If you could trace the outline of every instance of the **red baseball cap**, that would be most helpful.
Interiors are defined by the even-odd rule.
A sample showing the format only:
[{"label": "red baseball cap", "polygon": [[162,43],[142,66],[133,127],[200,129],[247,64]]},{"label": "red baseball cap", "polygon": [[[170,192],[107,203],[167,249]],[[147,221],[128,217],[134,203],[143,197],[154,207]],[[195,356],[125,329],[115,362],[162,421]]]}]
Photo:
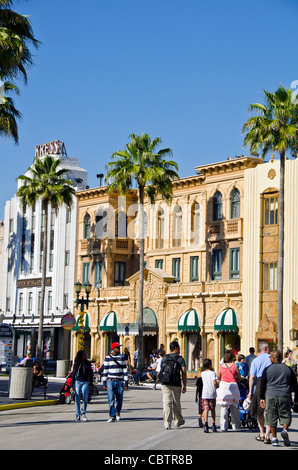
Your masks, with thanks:
[{"label": "red baseball cap", "polygon": [[111,345],[111,349],[114,350],[112,349],[122,346],[117,342],[113,342]]}]

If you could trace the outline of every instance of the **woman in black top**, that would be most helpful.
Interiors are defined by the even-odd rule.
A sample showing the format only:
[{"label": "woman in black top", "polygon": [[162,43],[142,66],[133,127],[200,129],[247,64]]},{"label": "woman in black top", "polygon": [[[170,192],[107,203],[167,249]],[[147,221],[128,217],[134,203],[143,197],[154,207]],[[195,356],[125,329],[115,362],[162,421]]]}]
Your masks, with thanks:
[{"label": "woman in black top", "polygon": [[[85,351],[80,349],[77,353],[75,360],[72,374],[71,391],[74,389],[75,390],[76,422],[82,420],[87,422],[86,411],[88,402],[89,388],[93,381],[93,373],[91,365],[91,362],[87,360]],[[81,393],[83,399],[82,410],[80,407],[80,401]]]}]

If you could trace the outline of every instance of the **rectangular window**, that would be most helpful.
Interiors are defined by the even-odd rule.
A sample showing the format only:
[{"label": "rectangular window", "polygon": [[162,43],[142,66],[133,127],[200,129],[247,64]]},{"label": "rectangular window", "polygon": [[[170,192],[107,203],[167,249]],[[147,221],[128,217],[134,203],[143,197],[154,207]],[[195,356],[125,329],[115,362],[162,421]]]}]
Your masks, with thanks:
[{"label": "rectangular window", "polygon": [[38,291],[38,296],[37,311],[38,315],[40,315],[41,309],[41,291]]},{"label": "rectangular window", "polygon": [[277,225],[278,223],[278,196],[276,195],[272,195],[269,197],[265,197],[264,202],[264,224],[267,225]]},{"label": "rectangular window", "polygon": [[30,292],[28,294],[28,313],[30,314],[32,313],[33,301],[33,294],[34,293]]},{"label": "rectangular window", "polygon": [[158,259],[160,260],[155,260],[155,268],[163,269],[163,259]]},{"label": "rectangular window", "polygon": [[230,279],[239,279],[240,277],[240,248],[231,248],[230,251]]},{"label": "rectangular window", "polygon": [[68,250],[66,251],[65,252],[65,266],[69,266],[70,264],[70,251]]},{"label": "rectangular window", "polygon": [[63,303],[63,309],[68,309],[68,294],[64,294]]},{"label": "rectangular window", "polygon": [[66,212],[66,223],[70,223],[71,221],[71,208],[69,207],[67,207]]},{"label": "rectangular window", "polygon": [[270,290],[271,291],[276,291],[278,287],[278,263],[276,262],[273,262],[269,263],[264,263],[264,270],[263,274],[264,278],[264,291]]},{"label": "rectangular window", "polygon": [[124,262],[115,262],[114,265],[114,285],[117,286],[123,286],[125,285],[126,275],[126,263]]},{"label": "rectangular window", "polygon": [[12,217],[9,221],[9,233],[12,233],[13,231],[14,220]]},{"label": "rectangular window", "polygon": [[7,297],[6,300],[6,311],[8,311],[9,313],[10,309],[10,297]]},{"label": "rectangular window", "polygon": [[222,278],[222,250],[216,249],[214,249],[212,255],[212,280],[221,280]]},{"label": "rectangular window", "polygon": [[54,254],[53,250],[50,250],[49,257],[49,271],[51,271],[52,273],[53,269],[54,258]]},{"label": "rectangular window", "polygon": [[173,258],[172,263],[172,275],[176,278],[176,282],[180,282],[180,275],[181,259],[179,258]]},{"label": "rectangular window", "polygon": [[198,270],[199,264],[199,257],[197,256],[194,256],[190,257],[190,282],[200,281],[199,280],[199,274]]},{"label": "rectangular window", "polygon": [[52,308],[52,291],[50,291],[48,292],[47,305],[47,313],[49,314],[51,312]]},{"label": "rectangular window", "polygon": [[90,267],[90,263],[83,263],[83,274],[82,278],[83,282],[83,286],[87,283],[89,283],[89,277]]},{"label": "rectangular window", "polygon": [[18,310],[20,314],[23,310],[23,293],[19,293],[19,306]]},{"label": "rectangular window", "polygon": [[102,263],[101,261],[97,261],[95,264],[95,273],[94,286],[97,288],[101,288],[102,282]]}]

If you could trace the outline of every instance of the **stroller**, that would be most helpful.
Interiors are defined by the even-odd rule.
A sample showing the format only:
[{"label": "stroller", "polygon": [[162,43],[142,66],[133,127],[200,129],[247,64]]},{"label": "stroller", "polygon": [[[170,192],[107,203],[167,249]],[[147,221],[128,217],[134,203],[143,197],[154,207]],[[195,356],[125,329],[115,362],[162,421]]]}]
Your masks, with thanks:
[{"label": "stroller", "polygon": [[63,403],[70,404],[73,399],[73,401],[75,400],[75,396],[74,391],[70,392],[72,377],[72,373],[69,373],[66,378],[66,380],[62,387],[60,391],[59,402],[61,404],[65,404]]},{"label": "stroller", "polygon": [[247,379],[243,379],[240,383],[239,385],[240,397],[240,401],[238,405],[240,417],[242,425],[242,427],[248,427],[248,429],[252,430],[257,428],[258,427],[256,418],[250,416],[250,411],[243,408],[243,404],[245,400],[247,397],[249,389],[248,388],[248,383]]},{"label": "stroller", "polygon": [[[72,378],[72,373],[69,373],[66,378],[66,380],[60,391],[59,403],[62,404],[70,404],[72,401],[75,402],[75,394],[74,389],[71,393],[70,391]],[[100,394],[99,393],[97,388],[95,385],[91,384],[89,388],[88,403],[90,403],[92,399],[92,396]]]}]

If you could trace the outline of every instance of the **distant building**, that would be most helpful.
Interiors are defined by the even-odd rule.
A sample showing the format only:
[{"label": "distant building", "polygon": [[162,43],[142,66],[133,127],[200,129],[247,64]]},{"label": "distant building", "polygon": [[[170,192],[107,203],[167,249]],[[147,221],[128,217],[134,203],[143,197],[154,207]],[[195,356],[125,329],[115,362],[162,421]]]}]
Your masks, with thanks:
[{"label": "distant building", "polygon": [[[4,235],[2,261],[2,295],[1,308],[4,315],[3,322],[13,325],[15,333],[15,356],[24,357],[29,349],[35,357],[39,321],[41,290],[41,272],[43,260],[42,234],[44,225],[44,216],[40,201],[33,207],[27,207],[24,213],[18,197],[14,196],[11,200],[6,202],[4,220]],[[68,311],[73,312],[73,308],[75,260],[75,239],[77,219],[77,200],[75,196],[70,210],[65,206],[60,207],[56,213],[53,209],[49,210],[48,233],[48,251],[44,325],[43,358],[48,359],[70,359],[70,333],[61,327],[61,318]],[[73,181],[74,185],[77,189],[85,189],[87,184],[87,172],[81,168],[78,159],[67,157],[64,144],[56,140],[55,142],[36,147],[36,154],[42,158],[46,153],[62,160],[61,166],[69,171],[67,178]]]}]

